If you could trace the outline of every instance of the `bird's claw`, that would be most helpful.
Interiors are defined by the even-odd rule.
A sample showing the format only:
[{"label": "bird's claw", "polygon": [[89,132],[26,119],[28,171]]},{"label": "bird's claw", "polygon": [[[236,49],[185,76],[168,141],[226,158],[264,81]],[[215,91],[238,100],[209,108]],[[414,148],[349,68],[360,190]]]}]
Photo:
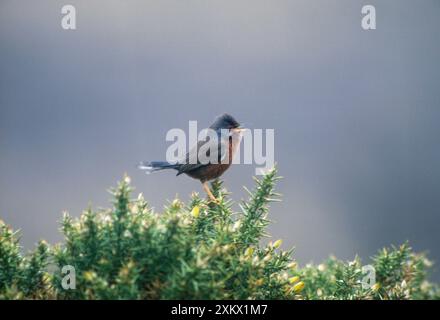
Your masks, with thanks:
[{"label": "bird's claw", "polygon": [[213,194],[209,188],[208,184],[205,182],[202,184],[210,200],[209,202],[212,203],[214,203],[218,205],[221,203],[221,200],[216,198]]},{"label": "bird's claw", "polygon": [[221,200],[214,197],[213,198],[209,197],[209,203],[213,203],[219,205],[221,202]]}]

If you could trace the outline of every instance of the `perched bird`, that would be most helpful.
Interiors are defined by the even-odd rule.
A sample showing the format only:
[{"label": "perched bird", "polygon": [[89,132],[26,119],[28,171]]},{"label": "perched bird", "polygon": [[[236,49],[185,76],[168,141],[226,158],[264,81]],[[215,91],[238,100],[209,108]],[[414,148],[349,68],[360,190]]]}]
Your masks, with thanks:
[{"label": "perched bird", "polygon": [[[223,114],[217,118],[209,128],[213,130],[217,135],[217,139],[212,139],[208,137],[204,140],[198,141],[197,145],[190,150],[183,159],[174,163],[163,161],[142,162],[138,165],[138,169],[145,170],[147,174],[157,171],[167,169],[172,169],[177,170],[177,176],[184,173],[193,178],[201,181],[204,189],[212,201],[218,202],[212,193],[209,188],[208,181],[218,178],[230,167],[234,155],[239,146],[241,139],[241,134],[244,129],[240,128],[240,124],[229,114]],[[200,150],[206,150],[206,156],[209,157],[209,161],[199,161],[199,154]]]}]

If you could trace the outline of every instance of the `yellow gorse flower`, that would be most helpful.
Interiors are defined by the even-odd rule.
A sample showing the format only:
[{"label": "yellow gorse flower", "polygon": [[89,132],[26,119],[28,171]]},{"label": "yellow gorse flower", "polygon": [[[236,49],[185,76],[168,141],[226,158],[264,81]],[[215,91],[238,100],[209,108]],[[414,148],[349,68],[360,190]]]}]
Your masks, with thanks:
[{"label": "yellow gorse flower", "polygon": [[282,240],[280,239],[276,241],[273,243],[273,248],[279,248],[281,246],[282,242]]},{"label": "yellow gorse flower", "polygon": [[97,277],[96,273],[92,271],[88,271],[84,272],[84,278],[87,279],[85,280],[90,282],[92,281]]},{"label": "yellow gorse flower", "polygon": [[300,280],[299,276],[294,276],[290,278],[289,279],[289,283],[294,284],[298,282]]},{"label": "yellow gorse flower", "polygon": [[252,256],[254,252],[254,248],[252,247],[250,247],[246,249],[244,254],[246,257],[250,257]]},{"label": "yellow gorse flower", "polygon": [[299,282],[293,286],[293,288],[294,292],[298,293],[302,291],[304,289],[305,283],[301,281],[302,282]]},{"label": "yellow gorse flower", "polygon": [[377,292],[381,287],[381,285],[379,283],[375,283],[372,287],[371,285],[371,289],[373,292]]},{"label": "yellow gorse flower", "polygon": [[194,206],[191,212],[191,214],[194,218],[198,218],[200,214],[200,210],[199,206]]}]

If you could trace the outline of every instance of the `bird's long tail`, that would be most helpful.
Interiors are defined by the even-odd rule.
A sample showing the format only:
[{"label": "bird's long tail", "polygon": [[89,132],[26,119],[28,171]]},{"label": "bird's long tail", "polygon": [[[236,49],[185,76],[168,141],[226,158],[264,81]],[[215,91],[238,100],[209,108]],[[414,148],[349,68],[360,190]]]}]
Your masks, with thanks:
[{"label": "bird's long tail", "polygon": [[149,174],[156,171],[167,169],[177,169],[179,168],[179,164],[174,164],[164,161],[154,161],[150,162],[142,162],[137,165],[138,169],[144,170],[146,174]]}]

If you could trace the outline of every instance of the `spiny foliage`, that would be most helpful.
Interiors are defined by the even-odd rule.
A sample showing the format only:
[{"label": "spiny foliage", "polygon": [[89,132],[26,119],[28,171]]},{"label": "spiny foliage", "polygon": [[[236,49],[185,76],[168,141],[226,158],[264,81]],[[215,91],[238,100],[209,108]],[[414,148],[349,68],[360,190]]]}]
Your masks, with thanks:
[{"label": "spiny foliage", "polygon": [[48,297],[51,291],[50,276],[45,270],[48,263],[49,255],[49,249],[47,244],[43,240],[39,243],[35,251],[27,256],[22,256],[19,244],[18,232],[14,232],[0,220],[0,299],[26,298],[31,299],[39,299]]},{"label": "spiny foliage", "polygon": [[[319,266],[309,266],[299,269],[291,258],[292,251],[280,251],[281,240],[265,245],[260,244],[268,223],[268,204],[279,196],[273,190],[277,178],[276,171],[272,170],[260,180],[256,180],[256,189],[250,193],[249,201],[241,203],[241,212],[233,212],[232,203],[219,180],[212,184],[214,195],[220,200],[218,204],[210,203],[194,193],[188,205],[177,199],[171,202],[161,214],[153,212],[141,194],[133,200],[129,177],[125,177],[113,191],[113,205],[111,209],[96,212],[89,207],[77,220],[64,214],[61,227],[65,240],[62,244],[51,247],[41,241],[36,249],[25,257],[21,253],[18,234],[0,222],[0,298],[5,299],[402,299],[439,298],[438,289],[426,281],[426,270],[430,263],[424,256],[414,254],[407,245],[380,252],[374,259],[378,284],[371,288],[363,289],[360,281],[364,275],[358,258],[349,264],[333,259]],[[62,285],[66,275],[62,271],[63,266],[74,266],[76,279],[75,289],[66,290]]]},{"label": "spiny foliage", "polygon": [[[306,299],[381,299],[385,300],[430,299],[440,299],[440,292],[438,287],[427,281],[427,270],[432,266],[432,262],[427,259],[425,255],[413,253],[407,243],[398,247],[384,248],[373,257],[371,265],[362,266],[361,261],[357,256],[353,261],[345,263],[333,257],[318,266],[308,265],[295,271],[295,275],[303,279],[305,286],[303,294]],[[367,274],[374,277],[376,282],[369,285]]]}]

